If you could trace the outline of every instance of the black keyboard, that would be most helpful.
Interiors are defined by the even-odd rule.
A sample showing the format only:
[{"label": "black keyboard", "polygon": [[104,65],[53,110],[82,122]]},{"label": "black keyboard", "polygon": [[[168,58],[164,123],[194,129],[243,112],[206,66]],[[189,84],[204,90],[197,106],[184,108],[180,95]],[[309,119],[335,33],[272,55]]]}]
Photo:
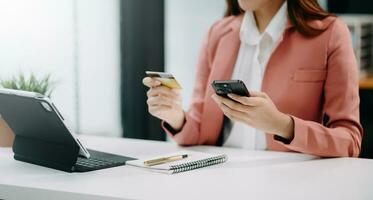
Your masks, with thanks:
[{"label": "black keyboard", "polygon": [[73,171],[79,172],[83,172],[97,170],[107,168],[115,167],[125,165],[126,161],[133,160],[135,160],[135,158],[127,157],[108,153],[92,150],[88,150],[90,154],[91,155],[89,159],[82,157],[78,157],[78,158]]}]

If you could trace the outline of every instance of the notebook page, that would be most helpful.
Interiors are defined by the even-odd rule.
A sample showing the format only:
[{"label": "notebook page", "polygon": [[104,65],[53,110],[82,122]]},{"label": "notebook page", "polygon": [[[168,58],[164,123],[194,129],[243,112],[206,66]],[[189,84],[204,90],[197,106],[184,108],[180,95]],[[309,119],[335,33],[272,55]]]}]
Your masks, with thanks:
[{"label": "notebook page", "polygon": [[[160,170],[167,171],[172,170],[172,166],[176,166],[195,162],[219,156],[223,156],[224,155],[216,154],[206,153],[190,151],[181,151],[169,154],[165,154],[157,156],[155,156],[143,159],[129,161],[125,164],[132,166],[140,167],[145,168],[156,170]],[[151,166],[146,166],[144,165],[144,161],[163,157],[166,157],[178,155],[182,155],[184,154],[188,154],[188,157],[180,160],[163,164]]]}]

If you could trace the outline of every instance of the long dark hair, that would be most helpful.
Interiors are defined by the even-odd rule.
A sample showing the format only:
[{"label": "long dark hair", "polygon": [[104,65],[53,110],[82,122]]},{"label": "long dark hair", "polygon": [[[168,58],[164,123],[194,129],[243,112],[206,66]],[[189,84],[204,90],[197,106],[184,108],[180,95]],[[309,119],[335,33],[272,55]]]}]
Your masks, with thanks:
[{"label": "long dark hair", "polygon": [[[313,27],[308,24],[308,21],[313,20],[320,20],[324,19],[329,16],[333,16],[333,15],[324,10],[319,4],[316,0],[286,0],[288,5],[288,13],[289,19],[294,26],[297,31],[306,36],[316,36],[322,33],[325,29],[318,29]],[[227,4],[227,9],[225,13],[225,17],[233,15],[236,16],[242,14],[244,11],[240,7],[237,0],[226,0]]]}]

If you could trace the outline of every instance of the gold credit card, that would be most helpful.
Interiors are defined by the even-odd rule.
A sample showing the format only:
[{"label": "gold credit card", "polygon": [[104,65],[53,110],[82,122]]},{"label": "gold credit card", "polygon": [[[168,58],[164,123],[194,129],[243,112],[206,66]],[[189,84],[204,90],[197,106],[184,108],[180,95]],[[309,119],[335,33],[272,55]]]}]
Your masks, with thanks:
[{"label": "gold credit card", "polygon": [[181,85],[179,84],[172,74],[164,72],[146,71],[146,75],[149,77],[153,78],[161,82],[162,84],[163,85],[172,89],[182,89]]}]

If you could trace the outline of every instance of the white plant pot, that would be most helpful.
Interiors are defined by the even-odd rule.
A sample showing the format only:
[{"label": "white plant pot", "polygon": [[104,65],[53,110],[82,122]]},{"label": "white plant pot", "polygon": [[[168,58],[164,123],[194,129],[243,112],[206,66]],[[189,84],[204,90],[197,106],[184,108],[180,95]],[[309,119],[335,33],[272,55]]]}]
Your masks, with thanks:
[{"label": "white plant pot", "polygon": [[14,139],[14,134],[12,130],[9,127],[5,120],[1,117],[0,118],[0,147],[12,147]]}]

